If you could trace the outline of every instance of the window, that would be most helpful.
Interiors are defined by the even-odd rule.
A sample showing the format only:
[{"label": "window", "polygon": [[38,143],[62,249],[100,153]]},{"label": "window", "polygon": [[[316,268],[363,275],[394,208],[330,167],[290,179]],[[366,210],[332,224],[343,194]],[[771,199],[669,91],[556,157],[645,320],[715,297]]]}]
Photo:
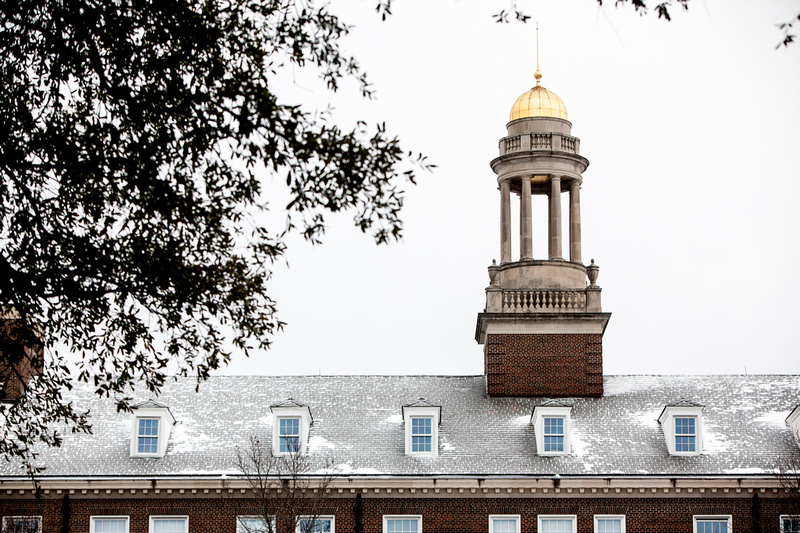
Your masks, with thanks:
[{"label": "window", "polygon": [[137,452],[140,454],[156,454],[158,451],[158,431],[159,419],[155,418],[137,418],[138,429],[137,436]]},{"label": "window", "polygon": [[490,515],[489,520],[489,533],[520,533],[520,515]]},{"label": "window", "polygon": [[800,516],[782,515],[780,518],[780,533],[800,533]]},{"label": "window", "polygon": [[571,421],[570,417],[572,408],[570,404],[560,400],[548,400],[539,405],[535,406],[530,420],[534,426],[534,432],[536,440],[537,454],[544,456],[550,456],[567,455],[570,451],[570,427]]},{"label": "window", "polygon": [[544,417],[544,452],[564,452],[564,417]]},{"label": "window", "polygon": [[289,418],[279,418],[279,425],[280,447],[280,453],[294,453],[300,451],[300,419],[295,417]]},{"label": "window", "polygon": [[704,406],[685,399],[666,405],[658,419],[663,429],[668,451],[672,455],[699,455],[702,451],[702,432],[703,426],[702,413]]},{"label": "window", "polygon": [[576,533],[576,515],[538,515],[538,533]]},{"label": "window", "polygon": [[42,527],[42,516],[3,516],[2,527],[3,533],[41,533]]},{"label": "window", "polygon": [[273,414],[273,454],[277,456],[294,453],[305,454],[310,428],[313,423],[310,407],[291,398],[277,404],[271,405],[270,409]]},{"label": "window", "polygon": [[726,516],[693,516],[694,528],[694,533],[727,533],[730,531],[731,519],[731,515]]},{"label": "window", "polygon": [[411,432],[412,438],[412,452],[431,452],[432,426],[432,417],[415,417],[411,419],[412,423],[412,428]]},{"label": "window", "polygon": [[625,533],[625,519],[624,515],[594,515],[594,533]]},{"label": "window", "polygon": [[92,516],[90,519],[90,533],[128,533],[129,529],[129,518],[126,516]]},{"label": "window", "polygon": [[303,516],[298,517],[296,533],[334,533],[335,529],[335,520],[333,516],[320,516],[318,517]]},{"label": "window", "polygon": [[150,533],[187,533],[188,529],[188,516],[150,516]]},{"label": "window", "polygon": [[166,453],[167,444],[171,430],[175,420],[167,406],[151,400],[133,406],[134,412],[131,429],[130,457],[163,457]]},{"label": "window", "polygon": [[[269,533],[269,528],[267,522],[264,517],[254,516],[237,516],[237,527],[236,529],[237,533]],[[271,516],[270,520],[272,527],[272,532],[275,532],[275,518]]]},{"label": "window", "polygon": [[438,456],[438,429],[441,422],[441,407],[432,404],[421,397],[418,401],[402,406],[402,415],[405,426],[405,455]]},{"label": "window", "polygon": [[422,533],[422,516],[383,516],[383,533]]},{"label": "window", "polygon": [[675,433],[675,452],[696,452],[696,417],[674,417]]}]

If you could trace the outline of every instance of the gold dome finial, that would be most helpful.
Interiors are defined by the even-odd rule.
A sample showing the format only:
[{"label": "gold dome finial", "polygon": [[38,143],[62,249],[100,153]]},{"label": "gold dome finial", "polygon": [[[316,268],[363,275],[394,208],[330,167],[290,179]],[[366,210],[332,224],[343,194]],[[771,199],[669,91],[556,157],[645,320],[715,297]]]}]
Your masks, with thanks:
[{"label": "gold dome finial", "polygon": [[539,54],[538,21],[536,27],[536,69],[535,73],[536,85],[518,98],[512,107],[510,115],[510,120],[512,121],[524,118],[555,118],[568,120],[568,116],[566,108],[562,100],[554,93],[546,89],[541,84],[542,73],[539,69]]}]

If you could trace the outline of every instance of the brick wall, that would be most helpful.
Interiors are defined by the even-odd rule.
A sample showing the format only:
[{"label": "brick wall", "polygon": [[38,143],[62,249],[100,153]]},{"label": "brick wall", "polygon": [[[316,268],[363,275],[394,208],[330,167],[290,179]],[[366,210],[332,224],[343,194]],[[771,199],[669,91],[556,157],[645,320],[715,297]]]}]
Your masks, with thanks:
[{"label": "brick wall", "polygon": [[[326,499],[324,513],[334,515],[336,533],[382,533],[384,515],[422,515],[422,533],[487,533],[488,517],[493,514],[521,515],[521,533],[537,533],[537,516],[556,514],[577,515],[577,533],[590,533],[594,531],[593,518],[595,514],[626,515],[626,531],[649,533],[692,533],[694,515],[732,515],[732,532],[770,533],[778,531],[780,514],[791,514],[791,502],[785,499],[744,494],[736,497],[690,498],[521,498],[464,498],[450,497],[408,498],[362,497],[360,507],[355,494]],[[89,533],[90,516],[130,516],[130,533],[148,533],[150,515],[188,515],[190,533],[235,533],[236,516],[258,514],[256,501],[248,498],[203,497],[191,498],[88,498],[74,495],[65,502],[64,496],[50,495],[38,500],[0,499],[1,516],[43,516],[42,533]],[[280,525],[278,533],[293,533],[284,530]],[[361,531],[357,531],[357,523],[361,523]]]},{"label": "brick wall", "polygon": [[600,397],[603,391],[602,368],[602,334],[487,334],[484,351],[488,393],[493,396]]}]

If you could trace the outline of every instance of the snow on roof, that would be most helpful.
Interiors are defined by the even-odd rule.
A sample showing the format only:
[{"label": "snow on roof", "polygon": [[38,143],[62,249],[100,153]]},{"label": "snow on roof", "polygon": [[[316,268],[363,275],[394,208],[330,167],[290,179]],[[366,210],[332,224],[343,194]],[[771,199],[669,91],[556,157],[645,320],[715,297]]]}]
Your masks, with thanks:
[{"label": "snow on roof", "polygon": [[[544,398],[488,398],[484,376],[364,376],[212,377],[196,392],[193,378],[167,382],[158,400],[168,406],[178,421],[172,432],[164,458],[130,458],[130,419],[135,414],[117,412],[113,401],[97,397],[90,386],[78,385],[68,394],[78,409],[90,409],[93,434],[64,434],[62,448],[40,448],[39,464],[47,468],[42,477],[148,476],[235,474],[236,447],[254,437],[268,447],[272,437],[270,406],[279,405],[287,398],[300,398],[318,415],[310,429],[308,452],[313,472],[332,464],[340,465],[342,475],[566,475],[585,476],[622,475],[769,475],[778,459],[797,450],[788,424],[779,422],[800,400],[800,376],[742,376],[606,376],[606,394],[600,398],[569,398],[557,400],[571,405],[572,448],[568,456],[538,457],[530,413]],[[697,457],[669,456],[662,429],[656,420],[664,405],[676,398],[690,398],[703,404],[706,449]],[[405,455],[403,419],[396,414],[409,399],[425,397],[431,405],[442,407],[438,457],[423,459]],[[1,462],[0,477],[24,475],[13,463]]]}]

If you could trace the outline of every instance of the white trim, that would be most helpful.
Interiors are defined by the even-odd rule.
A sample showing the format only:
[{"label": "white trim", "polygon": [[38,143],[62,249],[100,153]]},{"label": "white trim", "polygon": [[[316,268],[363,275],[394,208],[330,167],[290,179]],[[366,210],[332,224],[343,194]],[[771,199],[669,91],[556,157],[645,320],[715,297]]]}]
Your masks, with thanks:
[{"label": "white trim", "polygon": [[489,533],[494,533],[494,520],[497,519],[504,520],[512,519],[516,520],[516,533],[520,533],[521,529],[521,515],[489,515]]},{"label": "white trim", "polygon": [[272,423],[273,427],[273,455],[278,456],[287,456],[294,452],[284,452],[280,451],[280,419],[299,419],[300,433],[299,437],[300,443],[300,448],[299,453],[304,456],[307,451],[307,445],[311,420],[310,409],[306,406],[299,406],[295,407],[272,407],[273,419]]},{"label": "white trim", "polygon": [[784,527],[784,520],[795,520],[799,522],[800,522],[800,515],[780,515],[779,519],[779,523],[780,533],[793,533],[791,532],[785,532]]},{"label": "white trim", "polygon": [[[571,422],[571,406],[535,406],[531,419],[534,426],[534,430],[537,452],[538,456],[560,456],[569,455],[571,450],[571,440],[570,436]],[[545,451],[544,430],[544,418],[564,418],[564,445],[562,451]]]},{"label": "white trim", "polygon": [[13,516],[4,516],[2,522],[2,527],[3,533],[5,533],[7,528],[7,521],[15,519],[32,519],[37,521],[37,529],[38,533],[42,533],[42,524],[43,520],[41,515],[15,515]]},{"label": "white trim", "polygon": [[112,515],[108,516],[104,515],[91,515],[90,518],[90,533],[95,533],[95,522],[98,520],[125,520],[125,533],[129,532],[130,525],[130,521],[129,516],[125,515]]},{"label": "white trim", "polygon": [[693,515],[693,533],[697,533],[697,525],[698,521],[727,521],[727,533],[732,533],[732,515]]},{"label": "white trim", "polygon": [[789,415],[786,420],[787,424],[789,425],[792,436],[799,447],[800,445],[800,404],[798,404]]},{"label": "white trim", "polygon": [[422,533],[422,515],[383,515],[382,523],[383,527],[382,532],[387,533],[387,524],[388,520],[417,520],[418,524],[418,529],[417,533]]},{"label": "white trim", "polygon": [[621,520],[621,529],[620,533],[626,533],[625,515],[594,515],[594,533],[598,533],[598,520],[614,520],[618,519]]},{"label": "white trim", "polygon": [[321,515],[317,516],[309,515],[301,515],[296,517],[295,525],[296,533],[301,533],[299,526],[302,520],[329,521],[330,521],[330,533],[335,533],[335,516],[331,515]]},{"label": "white trim", "polygon": [[186,515],[150,515],[149,518],[149,533],[154,533],[154,520],[184,520],[185,527],[183,533],[188,533],[189,529],[189,517]]},{"label": "white trim", "polygon": [[[252,533],[247,531],[243,525],[242,526],[241,520],[260,520],[264,523],[264,516],[252,515],[238,515],[236,518],[236,533]],[[272,525],[271,529],[273,533],[276,531],[276,518],[273,514],[269,516],[269,521]],[[266,530],[269,531],[269,528]]]},{"label": "white trim", "polygon": [[537,515],[537,531],[540,533],[542,532],[542,520],[547,519],[570,519],[572,522],[572,533],[577,533],[577,515]]},{"label": "white trim", "polygon": [[[441,407],[435,406],[403,406],[402,412],[405,428],[405,454],[413,456],[438,456],[439,449],[438,434],[438,429],[440,422],[440,417]],[[418,452],[412,451],[412,420],[416,418],[431,418],[431,451]]]},{"label": "white trim", "polygon": [[[146,407],[134,409],[131,425],[130,452],[130,457],[154,457],[159,458],[165,455],[169,437],[175,420],[168,408]],[[138,450],[138,422],[143,419],[158,419],[157,451],[154,453],[140,453]]]},{"label": "white trim", "polygon": [[[658,421],[661,424],[669,453],[676,456],[696,456],[701,454],[703,449],[703,418],[702,413],[703,407],[697,406],[667,406],[659,417]],[[675,418],[695,418],[695,451],[676,451],[675,440],[676,442],[675,425]]]}]

